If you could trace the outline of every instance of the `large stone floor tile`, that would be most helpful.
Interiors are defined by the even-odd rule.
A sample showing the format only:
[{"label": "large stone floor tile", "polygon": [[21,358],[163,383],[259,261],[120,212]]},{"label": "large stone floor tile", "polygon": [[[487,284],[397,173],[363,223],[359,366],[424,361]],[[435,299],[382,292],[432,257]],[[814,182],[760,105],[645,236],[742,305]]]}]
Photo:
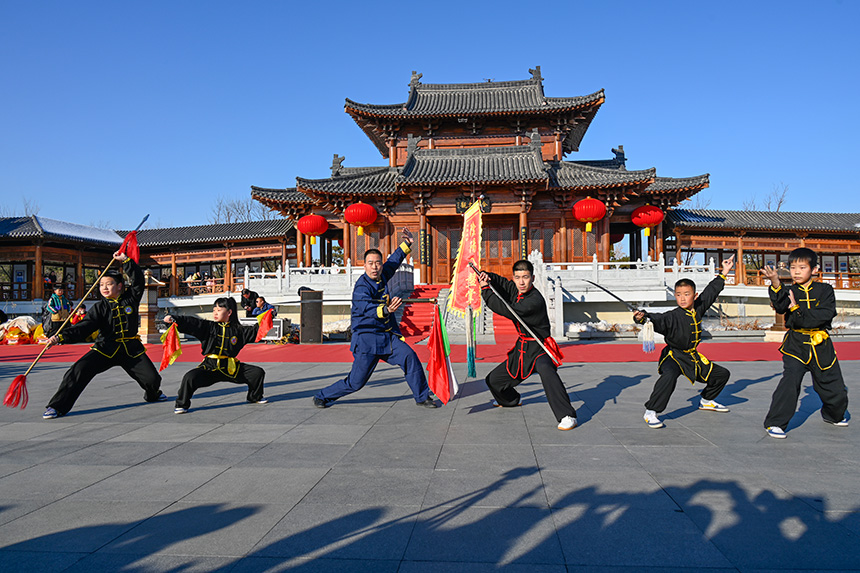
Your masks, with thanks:
[{"label": "large stone floor tile", "polygon": [[180,445],[176,442],[121,442],[105,441],[72,452],[47,462],[49,464],[81,465],[82,466],[104,464],[128,466],[137,465]]},{"label": "large stone floor tile", "polygon": [[0,571],[7,573],[54,573],[65,570],[87,555],[86,553],[64,552],[49,553],[40,551],[8,551],[0,549]]},{"label": "large stone floor tile", "polygon": [[73,501],[88,500],[100,502],[127,501],[159,501],[172,502],[180,499],[223,472],[225,468],[188,466],[135,466],[104,479],[92,486],[82,489],[68,498]]},{"label": "large stone floor tile", "polygon": [[303,502],[294,507],[260,542],[249,556],[254,557],[353,559],[398,560],[402,558],[413,532],[418,514],[419,507],[360,506],[356,505],[323,505]]},{"label": "large stone floor tile", "polygon": [[447,444],[443,446],[435,469],[475,470],[504,471],[511,469],[536,468],[535,452],[530,445],[485,445],[463,444]]},{"label": "large stone floor tile", "polygon": [[166,507],[167,502],[126,502],[94,503],[90,501],[80,501],[60,500],[5,524],[0,527],[0,538],[3,549],[18,551],[36,551],[50,553],[91,553],[134,528]]},{"label": "large stone floor tile", "polygon": [[123,466],[103,465],[89,465],[85,466],[71,465],[50,464],[30,467],[0,479],[0,500],[56,500],[85,488],[125,469]]},{"label": "large stone floor tile", "polygon": [[523,506],[499,508],[474,507],[467,501],[457,506],[445,506],[422,511],[416,525],[404,558],[413,561],[457,561],[495,564],[501,568],[510,564],[562,564],[564,560],[549,508]]},{"label": "large stone floor tile", "polygon": [[536,467],[513,469],[504,472],[490,469],[441,469],[434,472],[423,503],[425,509],[437,506],[501,507],[525,505],[532,507],[547,507],[547,500],[541,476]]},{"label": "large stone floor tile", "polygon": [[395,559],[389,560],[350,559],[300,558],[287,559],[266,557],[247,557],[242,559],[231,569],[229,573],[332,573],[399,573],[403,571],[400,561]]},{"label": "large stone floor tile", "polygon": [[275,441],[296,426],[291,424],[249,424],[233,422],[227,423],[194,439],[193,443],[259,443],[266,444]]},{"label": "large stone floor tile", "polygon": [[190,441],[179,445],[147,460],[143,464],[149,466],[214,466],[224,468],[237,465],[263,447],[263,443],[223,443]]},{"label": "large stone floor tile", "polygon": [[33,438],[33,440],[43,440],[76,441],[85,442],[91,444],[114,438],[139,429],[147,425],[142,423],[115,423],[81,422],[51,433],[38,436]]},{"label": "large stone floor tile", "polygon": [[98,552],[84,557],[62,573],[106,573],[129,572],[172,572],[193,573],[228,573],[235,565],[237,559],[228,557],[155,555],[141,554],[115,554]]},{"label": "large stone floor tile", "polygon": [[277,467],[292,468],[331,468],[343,458],[352,447],[347,445],[323,444],[307,444],[273,443],[262,447],[242,461],[241,467],[266,467],[273,468]]},{"label": "large stone floor tile", "polygon": [[149,424],[138,430],[133,431],[114,438],[108,441],[116,442],[185,442],[198,437],[221,426],[221,424],[204,423],[200,424],[188,422],[162,422]]},{"label": "large stone floor tile", "polygon": [[359,441],[372,426],[368,425],[348,424],[308,424],[295,427],[284,433],[273,441],[277,443],[322,444],[335,444],[352,445]]},{"label": "large stone floor tile", "polygon": [[102,553],[141,554],[156,554],[242,557],[286,514],[290,507],[272,503],[258,504],[228,503],[206,504],[179,502],[140,524],[131,531],[119,537],[101,549]]},{"label": "large stone floor tile", "polygon": [[448,420],[413,423],[392,423],[382,424],[381,421],[371,426],[361,438],[361,442],[366,443],[419,443],[440,444],[444,442],[448,431]]},{"label": "large stone floor tile", "polygon": [[606,506],[646,509],[673,510],[678,508],[677,503],[668,495],[649,473],[641,469],[631,468],[626,470],[609,473],[602,471],[560,470],[542,470],[540,474],[549,504],[552,508],[557,509],[579,506],[583,504],[602,504]]},{"label": "large stone floor tile", "polygon": [[325,468],[282,468],[240,467],[226,470],[185,496],[181,501],[192,502],[224,502],[258,504],[263,503],[275,503],[281,505],[292,505],[303,499],[329,470]]},{"label": "large stone floor tile", "polygon": [[371,506],[420,506],[424,498],[434,473],[433,469],[407,469],[356,467],[342,468],[338,466],[326,474],[304,498],[303,503],[314,503]]},{"label": "large stone floor tile", "polygon": [[534,446],[534,452],[538,464],[542,470],[564,470],[603,471],[609,474],[616,471],[622,471],[640,467],[634,456],[624,446],[599,446],[579,445],[557,446]]},{"label": "large stone floor tile", "polygon": [[435,467],[441,448],[440,444],[412,443],[396,443],[382,444],[359,442],[337,463],[337,468],[341,469],[346,468],[431,469]]}]

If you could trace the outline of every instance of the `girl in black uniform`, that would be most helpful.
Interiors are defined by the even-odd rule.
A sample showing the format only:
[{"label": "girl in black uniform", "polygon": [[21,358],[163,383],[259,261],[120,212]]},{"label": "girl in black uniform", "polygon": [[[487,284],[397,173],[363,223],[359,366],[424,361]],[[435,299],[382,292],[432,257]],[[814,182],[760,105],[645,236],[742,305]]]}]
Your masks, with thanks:
[{"label": "girl in black uniform", "polygon": [[191,397],[197,389],[210,386],[218,382],[223,381],[248,385],[247,402],[264,404],[268,401],[263,395],[265,373],[263,368],[239,362],[236,358],[239,352],[246,344],[255,342],[258,326],[243,326],[239,324],[236,302],[233,298],[223,297],[215,300],[213,308],[213,321],[181,316],[166,316],[164,322],[168,324],[175,323],[180,331],[193,336],[201,341],[201,351],[205,358],[198,366],[190,371],[183,377],[177,397],[174,410],[174,414],[184,414],[190,409]]}]

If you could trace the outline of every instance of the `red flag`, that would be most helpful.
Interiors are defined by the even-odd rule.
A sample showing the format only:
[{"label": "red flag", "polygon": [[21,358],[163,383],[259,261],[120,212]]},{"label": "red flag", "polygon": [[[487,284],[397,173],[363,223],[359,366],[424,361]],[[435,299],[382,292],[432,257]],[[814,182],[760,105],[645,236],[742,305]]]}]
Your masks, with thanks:
[{"label": "red flag", "polygon": [[254,342],[259,342],[273,327],[272,308],[257,316],[257,318],[259,325],[258,331]]},{"label": "red flag", "polygon": [[130,258],[136,262],[134,263],[139,263],[140,255],[137,238],[137,231],[131,231],[126,236],[118,252],[126,254]]},{"label": "red flag", "polygon": [[563,363],[564,356],[561,350],[556,341],[552,337],[548,337],[548,338],[544,340],[544,344],[557,365],[561,366]]},{"label": "red flag", "polygon": [[26,375],[18,375],[10,385],[4,398],[4,405],[8,407],[15,408],[20,404],[21,409],[26,408],[28,401],[28,392],[26,386]]},{"label": "red flag", "polygon": [[432,392],[445,404],[457,393],[459,389],[451,365],[444,338],[443,329],[439,307],[437,306],[428,343],[430,354],[428,365],[428,383]]},{"label": "red flag", "polygon": [[163,345],[163,355],[159,371],[163,370],[174,362],[182,353],[181,346],[178,335],[176,324],[171,324],[167,331],[163,334],[161,338]]}]

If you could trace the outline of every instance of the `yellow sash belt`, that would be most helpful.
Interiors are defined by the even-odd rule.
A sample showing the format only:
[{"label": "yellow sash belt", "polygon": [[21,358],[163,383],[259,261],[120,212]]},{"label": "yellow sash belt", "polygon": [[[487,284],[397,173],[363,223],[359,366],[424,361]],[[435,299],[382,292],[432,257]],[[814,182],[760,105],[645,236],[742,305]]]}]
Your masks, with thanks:
[{"label": "yellow sash belt", "polygon": [[227,373],[231,376],[235,375],[238,367],[239,362],[236,358],[223,355],[214,354],[206,355],[206,358],[210,358],[218,360],[227,359]]},{"label": "yellow sash belt", "polygon": [[809,344],[816,346],[820,344],[830,337],[829,336],[828,332],[824,330],[814,329],[792,329],[796,332],[810,336]]}]

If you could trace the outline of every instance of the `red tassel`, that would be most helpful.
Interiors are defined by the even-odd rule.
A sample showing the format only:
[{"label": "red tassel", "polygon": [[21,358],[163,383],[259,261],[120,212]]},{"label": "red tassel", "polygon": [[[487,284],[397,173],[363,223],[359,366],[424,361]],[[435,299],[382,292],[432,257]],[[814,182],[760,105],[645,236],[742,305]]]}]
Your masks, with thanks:
[{"label": "red tassel", "polygon": [[137,231],[131,231],[125,238],[118,252],[126,254],[130,258],[136,262],[134,263],[139,263],[140,253],[137,238]]},{"label": "red tassel", "polygon": [[17,375],[9,387],[4,398],[4,405],[8,407],[15,408],[20,404],[20,408],[22,409],[26,408],[28,401],[28,392],[26,386],[26,376],[22,375]]}]

